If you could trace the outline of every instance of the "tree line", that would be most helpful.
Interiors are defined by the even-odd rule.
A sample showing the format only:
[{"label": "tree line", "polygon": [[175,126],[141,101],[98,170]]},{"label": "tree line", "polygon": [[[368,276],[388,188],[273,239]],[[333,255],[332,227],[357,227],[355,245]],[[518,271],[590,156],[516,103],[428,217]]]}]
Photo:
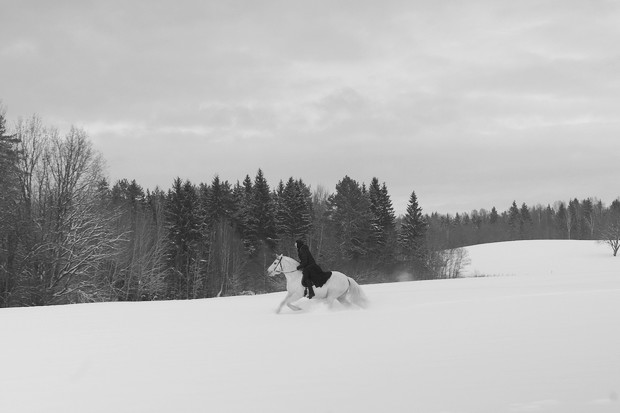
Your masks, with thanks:
[{"label": "tree line", "polygon": [[38,116],[18,120],[9,132],[4,112],[0,111],[0,307],[41,305],[101,301],[127,301],[198,298],[270,292],[284,289],[284,277],[266,277],[265,270],[278,252],[296,258],[295,239],[304,239],[323,268],[343,271],[362,283],[458,277],[465,257],[461,246],[497,241],[538,238],[598,239],[620,233],[620,200],[608,207],[594,199],[531,208],[515,203],[501,215],[495,208],[454,215],[423,214],[415,192],[411,192],[405,215],[396,218],[387,186],[374,176],[367,185],[345,176],[338,182],[332,194],[323,187],[312,189],[300,178],[290,177],[271,187],[260,168],[254,176],[232,183],[215,176],[207,184],[176,178],[169,189],[144,189],[136,180],[122,179],[110,184],[103,171],[103,161],[84,130],[73,127],[65,134],[45,125]]},{"label": "tree line", "polygon": [[614,257],[620,248],[620,197],[607,206],[597,198],[578,199],[574,198],[567,202],[558,201],[551,205],[538,205],[530,207],[523,203],[519,206],[515,200],[508,209],[500,213],[493,206],[490,211],[483,209],[475,210],[470,213],[444,214],[435,213],[425,217],[429,225],[427,236],[428,242],[438,248],[456,248],[468,245],[517,240],[540,239],[599,240],[611,245]]},{"label": "tree line", "polygon": [[104,174],[103,161],[84,130],[73,127],[65,134],[45,125],[38,116],[18,120],[9,133],[4,112],[0,114],[0,301],[2,307],[121,300],[186,299],[267,292],[283,289],[283,277],[268,278],[264,273],[277,251],[296,258],[295,239],[305,239],[322,267],[348,272],[361,282],[392,281],[398,271],[416,278],[433,278],[441,276],[441,253],[425,249],[426,223],[413,191],[406,216],[396,219],[387,186],[374,177],[368,185],[346,176],[339,181],[333,194],[320,187],[313,190],[300,178],[289,177],[271,188],[260,168],[254,176],[232,183],[215,176],[209,183],[194,183],[176,178],[169,189],[144,189],[136,180],[122,179],[110,184]]}]

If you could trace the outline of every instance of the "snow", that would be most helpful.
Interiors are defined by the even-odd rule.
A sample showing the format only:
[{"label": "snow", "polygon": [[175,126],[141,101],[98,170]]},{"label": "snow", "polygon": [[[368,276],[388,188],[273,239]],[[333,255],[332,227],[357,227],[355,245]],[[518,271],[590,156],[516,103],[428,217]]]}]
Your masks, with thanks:
[{"label": "snow", "polygon": [[503,242],[473,246],[466,248],[469,256],[474,265],[469,266],[466,270],[466,275],[473,276],[480,274],[485,275],[532,275],[541,276],[559,274],[565,276],[610,273],[618,273],[619,266],[617,257],[613,257],[611,248],[605,244],[592,241],[560,240],[533,240],[523,241]]},{"label": "snow", "polygon": [[0,310],[0,412],[418,412],[441,413],[472,412],[620,412],[620,258],[613,258],[609,247],[589,241],[519,241],[467,247],[471,262],[464,271],[468,278],[361,286],[373,304],[368,310],[325,307],[322,303],[300,299],[303,311],[295,313],[286,308],[279,315],[273,313],[285,293],[188,301],[140,303],[112,303]]}]

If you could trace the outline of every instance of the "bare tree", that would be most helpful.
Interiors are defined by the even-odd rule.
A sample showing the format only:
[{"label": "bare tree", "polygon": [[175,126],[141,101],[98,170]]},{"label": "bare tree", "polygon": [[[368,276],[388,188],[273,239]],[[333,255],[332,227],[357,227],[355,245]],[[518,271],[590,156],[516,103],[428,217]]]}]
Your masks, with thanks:
[{"label": "bare tree", "polygon": [[569,201],[569,205],[566,209],[566,221],[565,221],[568,239],[570,240],[571,238],[571,231],[573,224],[573,208],[571,208],[571,205]]},{"label": "bare tree", "polygon": [[612,248],[613,256],[617,256],[617,254],[620,249],[620,199],[615,199],[612,203],[609,209],[606,223],[601,232],[602,242],[609,245]]},{"label": "bare tree", "polygon": [[37,195],[40,188],[37,185],[36,178],[41,176],[41,161],[48,144],[50,133],[54,133],[44,127],[41,120],[37,115],[33,115],[32,117],[26,120],[20,118],[16,125],[16,134],[19,139],[20,163],[20,181],[22,202],[25,209],[26,217],[31,218],[33,202]]},{"label": "bare tree", "polygon": [[123,225],[115,230],[117,235],[122,237],[122,256],[117,257],[115,271],[111,278],[112,284],[116,290],[116,296],[123,300],[151,300],[159,297],[165,289],[164,280],[166,271],[165,262],[166,251],[165,236],[165,228],[160,224],[163,220],[162,204],[154,203],[151,210],[141,210],[137,212],[132,230],[128,233]]},{"label": "bare tree", "polygon": [[[328,222],[327,217],[329,193],[327,189],[323,186],[319,185],[315,190],[312,197],[314,220],[312,228],[313,235],[312,239],[316,244],[317,257],[323,258],[326,254],[325,244],[330,242],[327,241],[328,235]],[[296,253],[296,251],[291,251],[289,255]],[[285,248],[291,248],[288,244]]]},{"label": "bare tree", "polygon": [[102,265],[114,255],[121,240],[121,236],[112,232],[111,218],[103,217],[92,205],[81,205],[69,211],[58,232],[49,233],[44,242],[40,243],[32,252],[33,257],[43,257],[45,264],[41,267],[42,271],[38,274],[44,282],[45,299],[46,303],[81,302],[107,300],[111,294],[100,276]]},{"label": "bare tree", "polygon": [[113,216],[101,214],[97,204],[97,186],[102,178],[102,159],[94,150],[85,132],[74,127],[62,138],[56,130],[42,128],[38,119],[34,117],[19,128],[25,138],[22,143],[24,154],[22,161],[22,194],[27,216],[33,223],[32,242],[25,260],[29,264],[23,274],[26,279],[23,287],[31,297],[32,304],[43,304],[99,300],[108,299],[109,293],[103,286],[100,276],[103,263],[115,254],[122,237],[112,231]]},{"label": "bare tree", "polygon": [[236,232],[234,227],[228,219],[220,219],[212,224],[208,233],[208,251],[206,251],[207,260],[206,261],[205,283],[208,295],[223,296],[241,292],[244,288],[241,276],[247,264],[242,240]]},{"label": "bare tree", "polygon": [[616,224],[606,227],[602,232],[603,240],[601,241],[608,245],[612,248],[613,256],[617,256],[617,252],[620,250],[620,225]]},{"label": "bare tree", "polygon": [[426,258],[427,262],[426,266],[430,269],[432,278],[457,278],[461,276],[463,268],[470,263],[467,251],[462,248],[453,248],[455,249],[436,250],[428,252]]}]

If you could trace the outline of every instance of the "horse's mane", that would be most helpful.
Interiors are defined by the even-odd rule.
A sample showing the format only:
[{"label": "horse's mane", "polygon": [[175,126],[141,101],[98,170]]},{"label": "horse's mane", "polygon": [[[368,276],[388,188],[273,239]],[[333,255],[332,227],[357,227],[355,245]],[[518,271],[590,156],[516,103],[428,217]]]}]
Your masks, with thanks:
[{"label": "horse's mane", "polygon": [[287,260],[291,260],[297,264],[298,265],[299,265],[299,261],[298,261],[295,259],[291,257],[283,255],[283,258],[286,258]]}]

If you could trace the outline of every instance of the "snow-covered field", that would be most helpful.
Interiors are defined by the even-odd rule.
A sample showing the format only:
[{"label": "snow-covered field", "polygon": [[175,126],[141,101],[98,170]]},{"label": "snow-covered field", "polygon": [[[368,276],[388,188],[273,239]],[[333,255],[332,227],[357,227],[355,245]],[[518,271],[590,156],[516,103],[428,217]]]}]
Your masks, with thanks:
[{"label": "snow-covered field", "polygon": [[465,269],[470,278],[362,286],[373,304],[368,310],[326,309],[322,303],[300,300],[304,311],[295,313],[285,308],[279,316],[273,312],[285,293],[180,302],[114,303],[0,310],[0,412],[438,412],[620,412],[620,257],[614,258],[607,246],[585,241],[524,241],[467,247],[471,264]]}]

